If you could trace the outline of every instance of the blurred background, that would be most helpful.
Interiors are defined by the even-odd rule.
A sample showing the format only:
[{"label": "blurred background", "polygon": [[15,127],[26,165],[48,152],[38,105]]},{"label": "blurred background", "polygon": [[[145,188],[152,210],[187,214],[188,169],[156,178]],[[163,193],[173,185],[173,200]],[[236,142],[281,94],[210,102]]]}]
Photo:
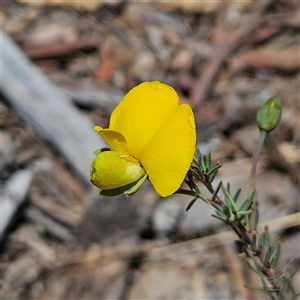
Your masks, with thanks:
[{"label": "blurred background", "polygon": [[190,197],[175,195],[162,200],[148,183],[134,196],[103,197],[89,182],[89,166],[95,150],[106,145],[93,130],[93,125],[108,126],[110,113],[128,90],[143,81],[158,80],[172,85],[179,94],[181,103],[186,102],[193,107],[197,125],[197,142],[204,155],[211,151],[213,161],[223,165],[215,182],[230,182],[232,191],[241,188],[247,191],[252,156],[258,140],[258,130],[255,124],[256,113],[261,104],[275,94],[281,99],[283,110],[280,125],[270,136],[263,151],[258,168],[257,185],[259,192],[260,218],[262,224],[268,224],[273,238],[282,240],[282,256],[279,268],[283,268],[292,257],[297,270],[296,283],[300,281],[299,260],[300,241],[299,230],[299,168],[300,158],[299,103],[299,44],[300,10],[299,2],[279,0],[259,1],[250,0],[236,1],[112,1],[14,0],[1,3],[1,147],[1,299],[252,299],[265,299],[263,295],[243,288],[244,284],[260,284],[259,280],[240,256],[234,243],[235,237],[228,228],[212,217],[213,209],[199,200],[189,212],[185,211]]}]

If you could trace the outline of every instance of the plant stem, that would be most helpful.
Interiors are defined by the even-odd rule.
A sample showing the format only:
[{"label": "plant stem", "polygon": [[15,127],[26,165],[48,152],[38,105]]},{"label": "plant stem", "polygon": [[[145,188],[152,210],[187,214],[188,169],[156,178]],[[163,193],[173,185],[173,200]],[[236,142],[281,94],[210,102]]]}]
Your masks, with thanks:
[{"label": "plant stem", "polygon": [[192,196],[198,198],[199,198],[199,194],[198,196],[197,193],[191,190],[188,190],[179,188],[175,193],[175,194],[179,194]]},{"label": "plant stem", "polygon": [[255,185],[256,169],[259,158],[260,153],[263,145],[266,139],[268,133],[264,130],[260,130],[259,133],[259,140],[257,148],[253,156],[252,163],[252,165],[250,177],[250,193],[252,193],[255,189]]}]

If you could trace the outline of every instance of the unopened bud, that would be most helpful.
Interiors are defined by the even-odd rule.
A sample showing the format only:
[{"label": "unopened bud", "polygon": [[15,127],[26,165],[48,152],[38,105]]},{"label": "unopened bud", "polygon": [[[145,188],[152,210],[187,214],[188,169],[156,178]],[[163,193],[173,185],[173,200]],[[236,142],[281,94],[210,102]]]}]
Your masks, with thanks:
[{"label": "unopened bud", "polygon": [[136,159],[125,154],[120,153],[113,151],[101,151],[96,157],[93,161],[90,168],[90,179],[93,184],[99,188],[103,190],[109,190],[121,187],[134,182],[138,180],[145,175],[145,172]]},{"label": "unopened bud", "polygon": [[279,123],[281,116],[281,102],[279,98],[275,96],[266,101],[260,108],[257,113],[256,121],[259,128],[267,132],[271,131],[276,128],[276,127]]}]

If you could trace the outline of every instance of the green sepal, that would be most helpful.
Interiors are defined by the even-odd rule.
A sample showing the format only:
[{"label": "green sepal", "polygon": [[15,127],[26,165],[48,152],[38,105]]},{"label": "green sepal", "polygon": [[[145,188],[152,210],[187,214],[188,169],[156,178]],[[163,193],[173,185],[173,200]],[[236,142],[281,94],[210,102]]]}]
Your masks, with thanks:
[{"label": "green sepal", "polygon": [[148,176],[146,173],[145,175],[136,182],[131,188],[124,192],[125,194],[129,196],[135,194],[143,185]]},{"label": "green sepal", "polygon": [[137,181],[132,183],[131,183],[124,186],[112,189],[106,190],[101,190],[100,195],[107,196],[116,196],[124,193],[132,187],[137,183]]},{"label": "green sepal", "polygon": [[109,148],[100,148],[102,149],[98,149],[93,152],[94,155],[96,156],[101,153],[107,151],[111,151],[111,149]]},{"label": "green sepal", "polygon": [[128,184],[124,186],[113,189],[105,190],[101,190],[100,195],[107,196],[115,196],[119,195],[123,193],[126,195],[130,196],[136,193],[142,186],[147,178],[147,174],[146,174],[138,180],[132,183]]}]

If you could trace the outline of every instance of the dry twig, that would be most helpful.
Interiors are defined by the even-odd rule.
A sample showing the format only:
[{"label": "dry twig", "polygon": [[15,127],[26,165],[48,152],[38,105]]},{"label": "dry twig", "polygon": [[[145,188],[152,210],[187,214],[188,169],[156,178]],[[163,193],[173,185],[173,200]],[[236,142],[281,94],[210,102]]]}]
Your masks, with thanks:
[{"label": "dry twig", "polygon": [[224,63],[231,53],[236,50],[247,41],[252,34],[264,23],[263,14],[271,2],[272,1],[268,0],[260,3],[256,9],[252,14],[249,21],[242,26],[237,29],[232,33],[229,33],[217,43],[215,51],[212,55],[210,60],[206,66],[203,70],[201,74],[202,76],[197,79],[194,84],[191,95],[191,103],[196,110],[199,105],[207,96],[212,87],[221,68]]}]

